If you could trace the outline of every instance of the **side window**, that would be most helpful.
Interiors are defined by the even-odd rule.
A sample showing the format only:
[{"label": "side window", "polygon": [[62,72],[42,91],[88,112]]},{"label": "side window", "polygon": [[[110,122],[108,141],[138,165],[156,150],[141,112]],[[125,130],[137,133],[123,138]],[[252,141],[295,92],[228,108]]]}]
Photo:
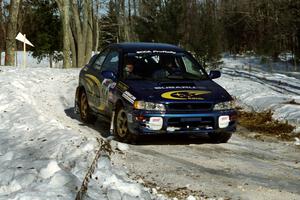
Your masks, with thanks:
[{"label": "side window", "polygon": [[112,71],[116,73],[118,72],[119,58],[119,52],[117,51],[111,51],[107,56],[103,64],[103,66],[101,70],[102,71],[108,70],[106,71]]},{"label": "side window", "polygon": [[186,73],[187,72],[189,73],[197,76],[197,75],[201,74],[201,72],[199,68],[189,59],[185,56],[183,56],[182,59],[185,66]]},{"label": "side window", "polygon": [[93,55],[90,59],[88,63],[88,65],[92,65],[95,61],[99,54],[94,54],[96,55]]},{"label": "side window", "polygon": [[106,50],[100,54],[96,59],[96,60],[93,65],[93,67],[94,69],[99,70],[101,69],[101,66],[107,55],[109,51],[110,50]]}]

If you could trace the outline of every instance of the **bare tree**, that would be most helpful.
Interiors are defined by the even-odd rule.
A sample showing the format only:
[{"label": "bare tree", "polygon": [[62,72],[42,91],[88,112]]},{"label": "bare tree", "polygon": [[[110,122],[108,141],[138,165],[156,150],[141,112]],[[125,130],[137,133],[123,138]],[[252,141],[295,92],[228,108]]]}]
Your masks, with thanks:
[{"label": "bare tree", "polygon": [[4,23],[5,23],[4,21],[3,4],[3,0],[0,0],[0,66],[2,63],[1,64],[2,58],[2,52],[5,46],[5,43],[4,43],[6,36],[5,38],[6,32],[6,31]]},{"label": "bare tree", "polygon": [[100,38],[99,29],[99,22],[101,5],[100,1],[96,1],[95,3],[96,4],[92,6],[96,8],[95,9],[93,16],[94,21],[92,22],[94,23],[93,26],[94,27],[93,30],[93,42],[94,44],[93,49],[95,52],[98,51],[99,43],[99,36]]},{"label": "bare tree", "polygon": [[17,28],[18,18],[19,8],[21,0],[12,0],[10,1],[9,12],[9,16],[7,28],[6,46],[5,61],[5,65],[12,66],[14,65],[15,61],[15,57],[16,43],[15,38],[17,34]]},{"label": "bare tree", "polygon": [[[92,4],[91,0],[81,0],[83,1],[72,0],[72,18],[71,29],[73,38],[72,42],[74,42],[74,44],[76,52],[74,52],[74,48],[72,48],[72,55],[77,57],[76,58],[76,67],[80,67],[87,63],[91,55],[93,44],[93,13]],[[74,67],[74,62],[73,65]]]},{"label": "bare tree", "polygon": [[137,4],[136,0],[132,0],[133,6],[133,15],[136,16],[137,16]]}]

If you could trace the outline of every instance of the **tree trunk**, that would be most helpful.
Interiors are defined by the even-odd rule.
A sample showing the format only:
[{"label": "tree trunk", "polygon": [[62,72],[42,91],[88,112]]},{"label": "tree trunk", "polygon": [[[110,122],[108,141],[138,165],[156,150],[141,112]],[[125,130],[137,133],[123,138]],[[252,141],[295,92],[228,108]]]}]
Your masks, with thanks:
[{"label": "tree trunk", "polygon": [[20,4],[20,0],[11,0],[10,6],[9,9],[9,17],[7,29],[6,46],[5,61],[5,65],[12,66],[15,64],[15,58],[16,42],[15,38],[17,34],[17,27],[19,8]]},{"label": "tree trunk", "polygon": [[87,0],[87,18],[86,27],[87,25],[86,32],[86,40],[85,57],[85,62],[83,64],[89,63],[88,62],[92,54],[93,46],[93,24],[94,26],[93,17],[93,10],[92,3],[90,0],[89,2]]},{"label": "tree trunk", "polygon": [[0,67],[2,64],[2,52],[5,46],[5,42],[4,42],[6,37],[5,36],[5,28],[3,16],[4,15],[3,12],[3,0],[0,0]]},{"label": "tree trunk", "polygon": [[70,13],[70,4],[69,0],[56,0],[57,3],[61,14],[62,19],[63,37],[63,59],[63,67],[65,68],[69,68],[71,67],[70,58],[70,18],[69,19]]},{"label": "tree trunk", "polygon": [[137,16],[137,4],[136,0],[133,0],[133,12],[134,16]]},{"label": "tree trunk", "polygon": [[82,65],[83,64],[84,56],[85,49],[84,44],[82,30],[82,26],[80,18],[79,10],[78,6],[77,1],[72,0],[72,12],[74,23],[71,23],[75,26],[74,27],[72,30],[76,32],[72,34],[75,35],[75,42],[77,46],[76,53],[76,57],[77,61],[76,66],[78,67]]},{"label": "tree trunk", "polygon": [[96,14],[94,14],[93,19],[94,19],[93,23],[94,23],[93,33],[94,43],[94,49],[93,47],[94,52],[97,52],[99,47],[99,21],[98,17],[99,17],[98,15],[100,7],[100,2],[97,2],[96,5]]},{"label": "tree trunk", "polygon": [[77,58],[76,45],[75,36],[71,33],[74,31],[70,31],[69,36],[70,34],[70,40],[71,40],[70,42],[71,46],[70,44],[72,55],[72,67],[75,68],[77,67]]},{"label": "tree trunk", "polygon": [[122,13],[120,17],[121,17],[122,24],[123,28],[123,37],[124,41],[129,41],[131,40],[130,35],[130,28],[128,22],[127,12],[126,11],[125,0],[120,0],[121,6],[121,11]]},{"label": "tree trunk", "polygon": [[[97,19],[95,19],[94,26],[94,43],[95,41],[94,46],[94,52],[97,52],[99,47],[99,20]],[[98,17],[97,15],[96,18]]]}]

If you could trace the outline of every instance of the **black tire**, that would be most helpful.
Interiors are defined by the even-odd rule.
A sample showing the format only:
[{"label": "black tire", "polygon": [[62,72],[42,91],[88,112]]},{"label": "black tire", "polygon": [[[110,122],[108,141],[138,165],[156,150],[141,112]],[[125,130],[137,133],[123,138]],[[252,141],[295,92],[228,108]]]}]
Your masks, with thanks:
[{"label": "black tire", "polygon": [[92,114],[89,106],[88,103],[87,95],[86,94],[83,90],[80,96],[79,108],[80,118],[82,122],[90,124],[94,124],[96,122],[97,118],[96,116]]},{"label": "black tire", "polygon": [[231,137],[232,135],[232,133],[222,132],[218,133],[213,133],[209,134],[210,140],[214,143],[227,143]]},{"label": "black tire", "polygon": [[114,118],[114,135],[118,141],[122,142],[131,143],[135,143],[137,140],[137,136],[131,133],[128,127],[128,122],[127,115],[124,108],[120,106],[121,107],[117,108]]}]

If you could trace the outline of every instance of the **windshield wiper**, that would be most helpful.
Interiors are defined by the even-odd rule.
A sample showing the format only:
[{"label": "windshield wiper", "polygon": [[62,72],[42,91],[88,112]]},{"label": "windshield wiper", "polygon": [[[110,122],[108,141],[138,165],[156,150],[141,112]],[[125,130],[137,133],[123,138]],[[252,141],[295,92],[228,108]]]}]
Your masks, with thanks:
[{"label": "windshield wiper", "polygon": [[186,79],[181,75],[173,74],[169,74],[171,75],[166,76],[166,78],[171,79]]},{"label": "windshield wiper", "polygon": [[188,73],[184,73],[183,77],[184,75],[184,78],[188,79],[197,80],[208,80],[208,77],[204,75],[199,76]]}]

